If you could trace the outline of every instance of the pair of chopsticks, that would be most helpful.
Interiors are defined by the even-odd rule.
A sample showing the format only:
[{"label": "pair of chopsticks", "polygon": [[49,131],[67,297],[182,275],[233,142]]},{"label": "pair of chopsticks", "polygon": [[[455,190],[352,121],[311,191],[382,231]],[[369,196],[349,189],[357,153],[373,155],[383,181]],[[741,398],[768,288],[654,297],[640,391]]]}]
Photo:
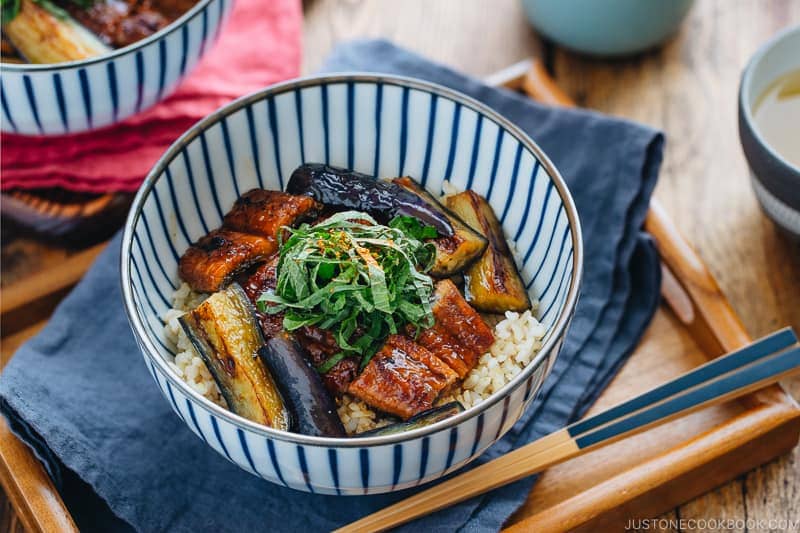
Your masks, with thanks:
[{"label": "pair of chopsticks", "polygon": [[763,338],[743,348],[711,361],[669,382],[589,418],[579,421],[529,444],[341,528],[338,533],[385,530],[537,473],[553,465],[705,407],[723,403],[755,391],[800,371],[800,345],[794,332],[786,328]]}]

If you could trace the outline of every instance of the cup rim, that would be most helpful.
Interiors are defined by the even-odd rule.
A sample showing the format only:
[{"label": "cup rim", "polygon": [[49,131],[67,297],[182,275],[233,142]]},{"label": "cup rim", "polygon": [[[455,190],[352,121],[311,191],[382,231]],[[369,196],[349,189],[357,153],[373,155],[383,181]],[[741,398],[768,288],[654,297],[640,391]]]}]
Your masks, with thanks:
[{"label": "cup rim", "polygon": [[[751,99],[753,79],[755,69],[773,48],[785,39],[800,34],[800,25],[784,28],[760,46],[748,62],[742,74],[739,92],[739,105],[741,113],[752,135],[757,141],[759,145],[768,152],[770,156],[787,170],[800,178],[800,167],[787,160],[783,155],[776,151],[764,137],[755,122],[752,107],[749,103]],[[797,67],[800,68],[800,62]]]},{"label": "cup rim", "polygon": [[[22,73],[56,71],[78,68],[110,60],[131,53],[166,37],[176,31],[198,15],[204,8],[214,0],[197,0],[199,1],[186,12],[165,27],[149,36],[121,48],[115,49],[108,53],[83,59],[57,63],[36,64],[30,63],[6,63],[0,62],[0,69],[4,72],[18,72]],[[234,3],[234,0],[227,0]]]},{"label": "cup rim", "polygon": [[[506,398],[540,367],[565,334],[577,302],[583,274],[583,250],[582,233],[576,207],[562,176],[541,148],[519,127],[485,104],[460,92],[429,81],[391,74],[358,72],[343,72],[302,77],[275,84],[239,98],[212,113],[194,125],[173,143],[154,165],[137,192],[125,224],[120,257],[120,281],[125,309],[130,324],[144,354],[151,363],[157,365],[163,375],[196,405],[238,427],[261,436],[291,443],[341,448],[360,448],[385,445],[417,439],[460,424],[482,413]],[[188,143],[221,120],[247,106],[272,96],[298,89],[328,84],[349,82],[388,84],[420,90],[448,98],[481,114],[503,128],[535,156],[548,174],[559,194],[567,215],[573,247],[572,276],[564,305],[553,325],[548,329],[542,347],[531,362],[516,376],[490,397],[465,411],[430,425],[391,435],[359,437],[324,437],[307,435],[274,429],[246,419],[212,402],[193,389],[172,371],[148,335],[135,304],[130,267],[130,260],[135,228],[147,197],[169,164]]]}]

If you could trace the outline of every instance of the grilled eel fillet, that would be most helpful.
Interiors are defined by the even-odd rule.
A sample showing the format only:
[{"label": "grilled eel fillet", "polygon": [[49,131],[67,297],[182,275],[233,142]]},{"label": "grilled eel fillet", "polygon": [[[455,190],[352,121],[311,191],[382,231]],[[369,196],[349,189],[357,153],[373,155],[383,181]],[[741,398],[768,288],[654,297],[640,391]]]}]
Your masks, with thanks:
[{"label": "grilled eel fillet", "polygon": [[256,309],[256,315],[264,337],[268,340],[283,331],[283,317],[284,313],[271,314],[262,312],[257,309],[257,301],[261,294],[269,290],[274,290],[277,284],[277,269],[279,258],[279,253],[274,253],[266,259],[266,261],[257,267],[254,271],[243,274],[238,280],[245,293]]},{"label": "grilled eel fillet", "polygon": [[476,365],[480,356],[487,351],[494,341],[493,331],[481,317],[463,298],[454,284],[449,279],[437,282],[434,295],[433,310],[435,321],[434,327],[421,331],[415,341],[403,336],[390,336],[385,346],[371,359],[362,372],[349,386],[348,392],[380,410],[406,419],[422,411],[430,409],[438,396],[467,375]]},{"label": "grilled eel fillet", "polygon": [[309,197],[292,195],[279,191],[254,189],[241,196],[224,219],[222,228],[213,231],[192,245],[180,259],[179,270],[181,278],[189,284],[193,290],[201,292],[214,292],[225,286],[236,274],[265,259],[277,251],[279,234],[283,226],[291,226],[314,217],[321,210],[321,205]]},{"label": "grilled eel fillet", "polygon": [[349,392],[377,409],[397,416],[405,420],[420,412],[430,409],[438,396],[457,382],[459,377],[452,369],[426,349],[404,336],[391,334],[384,345],[372,358],[367,366],[349,386]]},{"label": "grilled eel fillet", "polygon": [[432,306],[435,322],[433,328],[422,331],[417,341],[450,366],[463,379],[476,365],[481,355],[487,352],[494,341],[493,329],[486,323],[477,311],[468,304],[452,281],[446,279],[437,282]]}]

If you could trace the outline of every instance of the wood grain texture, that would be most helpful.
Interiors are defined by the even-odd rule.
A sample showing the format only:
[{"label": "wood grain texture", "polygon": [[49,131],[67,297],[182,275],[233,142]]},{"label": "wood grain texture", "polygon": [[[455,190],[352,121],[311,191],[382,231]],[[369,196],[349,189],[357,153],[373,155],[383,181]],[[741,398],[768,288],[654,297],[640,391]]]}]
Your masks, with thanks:
[{"label": "wood grain texture", "polygon": [[[583,106],[644,122],[666,132],[667,146],[656,196],[684,234],[688,235],[750,333],[757,337],[784,325],[800,326],[800,246],[786,239],[761,212],[750,187],[748,169],[739,144],[736,117],[736,106],[739,77],[748,59],[762,42],[784,26],[800,23],[800,3],[787,0],[734,2],[707,0],[697,2],[678,34],[662,48],[635,58],[610,62],[589,59],[561,50],[555,52],[553,64],[557,82]],[[740,479],[680,507],[675,516],[685,519],[714,518],[754,519],[795,518],[800,507],[800,453],[796,448],[793,454],[749,473]],[[794,379],[784,384],[796,397],[800,390],[800,380]]]},{"label": "wood grain texture", "polygon": [[433,59],[453,66],[463,72],[479,77],[485,76],[520,60],[540,53],[540,41],[527,23],[520,2],[516,0],[447,0],[443,1],[415,0],[306,0],[305,6],[304,48],[303,73],[310,73],[317,69],[336,43],[355,38],[385,38]]},{"label": "wood grain texture", "polygon": [[7,533],[24,533],[25,529],[20,521],[18,516],[14,511],[12,504],[4,492],[0,491],[0,531]]},{"label": "wood grain texture", "polygon": [[63,288],[69,287],[77,283],[101,251],[105,248],[106,244],[102,243],[65,258],[56,266],[39,271],[20,280],[12,286],[5,288],[4,296],[0,305],[0,314],[5,314],[18,309],[28,303]]},{"label": "wood grain texture", "polygon": [[[47,319],[57,304],[82,277],[102,250],[106,247],[106,243],[102,243],[65,257],[56,264],[52,264],[19,280],[12,285],[5,287],[0,302],[0,316],[2,337],[14,336],[21,338],[23,332],[30,331],[33,325]],[[3,346],[2,351],[4,361],[7,347]]]},{"label": "wood grain texture", "polygon": [[[77,532],[77,528],[56,490],[41,465],[30,452],[26,445],[17,439],[10,430],[5,419],[0,419],[0,474],[0,479],[7,498],[13,505],[15,516],[8,522],[13,525],[17,519],[28,533],[46,533],[55,532],[66,533]],[[12,465],[14,474],[10,475]]]},{"label": "wood grain texture", "polygon": [[2,231],[2,246],[0,254],[0,266],[2,270],[2,276],[0,276],[0,288],[4,289],[11,286],[37,272],[52,265],[56,265],[74,252],[55,243],[45,243],[21,234],[15,226],[8,224],[3,218]]}]

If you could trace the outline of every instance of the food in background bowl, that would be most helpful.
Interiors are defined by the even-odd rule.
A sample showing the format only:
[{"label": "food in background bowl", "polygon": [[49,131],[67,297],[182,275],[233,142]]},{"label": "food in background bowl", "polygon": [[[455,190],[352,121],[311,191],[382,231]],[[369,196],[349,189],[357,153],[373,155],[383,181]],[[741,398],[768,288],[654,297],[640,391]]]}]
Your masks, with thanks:
[{"label": "food in background bowl", "polygon": [[[534,142],[506,119],[472,99],[438,85],[396,76],[355,74],[314,77],[276,85],[227,105],[196,125],[170,148],[151,172],[134,201],[122,240],[121,277],[124,304],[148,368],[167,402],[199,438],[240,467],[267,480],[294,489],[326,494],[363,495],[401,490],[441,477],[474,459],[512,428],[533,400],[554,363],[576,304],[581,275],[582,245],[576,210],[562,178]],[[270,220],[291,228],[279,243],[287,245],[297,238],[287,256],[315,251],[306,237],[330,224],[350,224],[367,239],[384,239],[388,230],[403,232],[403,253],[416,249],[415,260],[427,267],[426,250],[438,250],[428,273],[416,269],[408,289],[429,283],[457,314],[477,318],[486,324],[495,341],[473,361],[461,366],[455,357],[439,366],[429,357],[424,366],[452,384],[450,391],[430,389],[413,403],[388,402],[394,396],[371,395],[368,382],[356,392],[375,406],[354,395],[351,385],[381,357],[426,357],[416,346],[426,341],[424,315],[414,318],[421,334],[400,329],[372,346],[378,348],[359,373],[364,353],[345,354],[354,373],[341,398],[331,392],[316,366],[342,363],[326,353],[327,335],[309,339],[321,344],[316,365],[308,365],[307,351],[278,313],[254,315],[252,302],[263,292],[264,281],[277,273],[264,261],[278,249],[279,241],[269,242]],[[243,363],[249,376],[268,387],[271,379],[284,403],[267,394],[250,413],[264,418],[265,424],[230,411],[207,364],[179,320],[198,307],[199,347],[210,355],[234,322],[214,326],[220,316],[241,316],[248,333],[229,345],[231,354],[251,353],[260,342],[253,323],[276,328],[258,356],[269,376],[248,359]],[[492,295],[508,265],[502,243],[507,240],[523,289],[511,282],[504,298],[483,298],[487,308],[510,308],[509,302],[531,310],[497,315],[498,325],[477,313],[478,299]],[[430,230],[450,226],[461,246],[441,246]],[[234,267],[214,268],[214,250],[236,249]],[[249,216],[249,208],[260,204],[276,206],[271,219]],[[459,275],[491,283],[472,295]],[[217,377],[242,394],[234,402],[253,395],[223,374]],[[458,323],[451,326],[450,336],[483,329]],[[203,291],[212,291],[206,308],[184,278]],[[328,324],[333,336],[349,341],[347,329]],[[418,303],[410,297],[404,309],[414,317]],[[434,198],[458,217],[446,216],[429,198]],[[293,175],[299,166],[305,179],[297,189]],[[397,195],[394,202],[382,195],[388,185]],[[326,194],[347,180],[332,202]],[[443,190],[462,199],[439,200]],[[324,281],[331,272],[327,266],[316,272]],[[226,372],[225,357],[218,363],[214,371]],[[300,376],[294,386],[286,387],[284,379]],[[247,270],[260,270],[263,278],[247,276]],[[419,247],[405,234],[418,232]],[[274,293],[263,305],[280,304]],[[487,204],[498,222],[488,220]],[[358,205],[363,198],[376,203]]]},{"label": "food in background bowl", "polygon": [[[0,64],[1,126],[3,132],[25,135],[62,135],[93,130],[114,124],[147,109],[169,96],[183,78],[192,71],[203,55],[210,50],[233,5],[233,0],[42,0],[3,0],[3,60]],[[20,62],[23,57],[32,62]]]},{"label": "food in background bowl", "polygon": [[[546,330],[531,314],[531,303],[493,209],[478,193],[467,191],[444,198],[444,205],[410,177],[381,180],[352,171],[319,164],[305,164],[294,171],[284,192],[254,189],[238,198],[221,225],[190,246],[179,261],[180,276],[193,292],[188,301],[202,301],[204,291],[214,293],[199,305],[167,314],[167,332],[183,351],[175,360],[177,372],[207,397],[245,418],[274,428],[321,436],[340,437],[396,423],[382,434],[425,425],[475,405],[506,384],[535,356]],[[185,286],[180,287],[172,300],[187,302]],[[508,333],[513,329],[517,335],[509,348]],[[496,314],[481,317],[479,309]]]},{"label": "food in background bowl", "polygon": [[2,61],[17,63],[23,62],[48,64],[80,60],[108,53],[113,49],[124,47],[151,35],[165,27],[190,9],[198,0],[6,0],[2,7]]}]

